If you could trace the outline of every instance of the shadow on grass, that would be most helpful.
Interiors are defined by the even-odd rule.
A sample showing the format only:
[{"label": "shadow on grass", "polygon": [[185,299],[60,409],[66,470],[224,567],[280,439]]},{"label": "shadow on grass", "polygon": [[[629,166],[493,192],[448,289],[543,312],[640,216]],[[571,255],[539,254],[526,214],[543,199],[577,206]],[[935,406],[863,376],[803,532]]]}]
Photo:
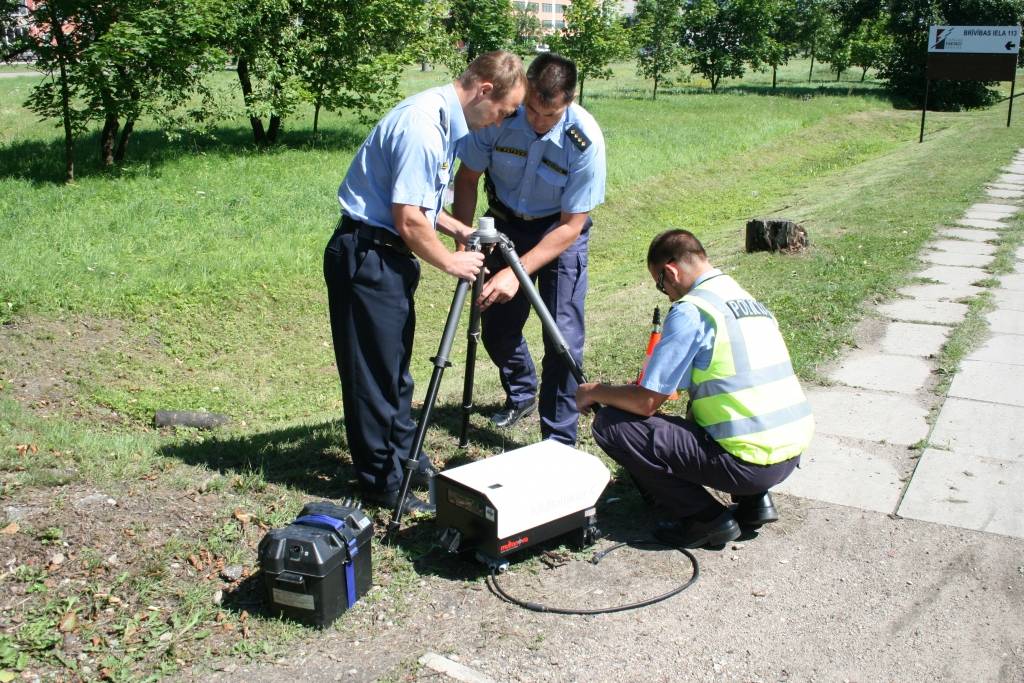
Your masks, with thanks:
[{"label": "shadow on grass", "polygon": [[175,458],[189,465],[201,465],[224,475],[239,475],[233,486],[240,489],[258,489],[268,483],[288,486],[311,496],[334,499],[355,495],[351,466],[340,445],[345,443],[341,423],[328,423],[297,426],[262,433],[230,437],[208,437],[201,441],[165,445],[158,450],[158,455]]},{"label": "shadow on grass", "polygon": [[[308,130],[282,132],[280,141],[273,146],[260,147],[253,142],[251,129],[234,126],[217,128],[211,134],[186,136],[178,140],[169,140],[163,132],[152,130],[140,130],[133,135],[129,143],[125,163],[109,168],[102,165],[100,157],[100,135],[96,130],[75,139],[75,178],[79,180],[96,176],[106,176],[112,178],[152,175],[154,170],[187,157],[216,156],[223,158],[250,155],[267,155],[294,150],[355,150],[365,136],[366,131],[358,126],[345,127],[319,132],[315,140]],[[26,180],[36,185],[65,183],[65,163],[64,139],[55,137],[49,141],[27,140],[0,147],[0,179]]]},{"label": "shadow on grass", "polygon": [[[241,489],[257,488],[269,483],[287,486],[308,495],[328,499],[358,497],[344,433],[343,421],[295,426],[259,433],[225,437],[211,436],[199,441],[170,444],[160,447],[158,455],[174,458],[190,465],[200,465],[224,475],[239,475],[234,487]],[[462,411],[460,406],[440,405],[432,411],[431,427],[451,436],[451,448],[444,451],[456,453],[444,461],[447,469],[473,461],[466,451],[455,448],[461,431]],[[510,450],[524,445],[492,429],[470,428],[469,437],[473,445],[488,452]],[[474,413],[488,414],[500,408],[496,403],[476,407]]]}]

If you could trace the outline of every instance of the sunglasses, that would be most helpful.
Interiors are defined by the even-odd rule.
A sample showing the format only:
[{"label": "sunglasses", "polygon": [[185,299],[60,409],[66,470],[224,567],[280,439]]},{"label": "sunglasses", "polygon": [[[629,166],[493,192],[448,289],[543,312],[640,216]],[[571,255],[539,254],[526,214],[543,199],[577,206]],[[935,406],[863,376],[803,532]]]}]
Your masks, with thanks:
[{"label": "sunglasses", "polygon": [[663,294],[667,294],[664,284],[666,275],[666,269],[662,268],[656,281],[656,287],[659,292]]}]

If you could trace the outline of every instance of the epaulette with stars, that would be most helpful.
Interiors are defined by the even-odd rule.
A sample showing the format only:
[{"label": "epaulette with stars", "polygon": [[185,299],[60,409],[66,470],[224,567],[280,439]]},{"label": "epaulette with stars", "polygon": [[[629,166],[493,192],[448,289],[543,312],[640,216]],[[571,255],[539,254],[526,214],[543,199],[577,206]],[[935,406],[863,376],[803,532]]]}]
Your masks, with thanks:
[{"label": "epaulette with stars", "polygon": [[569,138],[580,151],[584,151],[592,144],[590,139],[582,132],[578,126],[574,124],[567,129],[566,132]]}]

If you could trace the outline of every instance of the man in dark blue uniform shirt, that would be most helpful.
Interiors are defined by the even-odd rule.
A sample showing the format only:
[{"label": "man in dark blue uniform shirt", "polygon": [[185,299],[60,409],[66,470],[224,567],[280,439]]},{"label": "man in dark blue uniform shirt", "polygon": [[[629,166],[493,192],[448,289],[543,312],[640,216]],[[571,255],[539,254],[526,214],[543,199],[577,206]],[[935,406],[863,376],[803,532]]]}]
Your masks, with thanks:
[{"label": "man in dark blue uniform shirt", "polygon": [[[454,215],[461,221],[470,223],[475,212],[479,179],[484,174],[489,206],[487,215],[495,218],[496,228],[510,237],[526,271],[538,281],[540,295],[570,347],[571,356],[581,365],[584,340],[584,301],[587,288],[587,247],[591,223],[589,212],[604,201],[606,168],[604,138],[594,118],[574,101],[578,73],[572,61],[548,52],[536,58],[529,68],[526,100],[515,116],[497,126],[473,132],[460,149],[461,165],[455,180]],[[491,419],[498,427],[508,427],[533,410],[538,394],[537,372],[522,332],[531,307],[513,272],[497,259],[486,264],[492,273],[481,294],[482,340],[489,355],[498,368],[506,397],[505,409]],[[566,362],[545,336],[539,399],[542,437],[575,445],[579,413],[575,403],[576,383]]]},{"label": "man in dark blue uniform shirt", "polygon": [[[403,474],[402,462],[410,456],[415,429],[411,414],[413,381],[409,371],[415,324],[413,297],[420,275],[419,259],[460,279],[474,279],[484,264],[479,252],[449,251],[435,234],[437,228],[464,244],[473,230],[443,211],[442,205],[458,146],[469,132],[493,125],[515,112],[524,97],[525,79],[520,59],[511,53],[499,51],[479,56],[455,82],[419,93],[401,102],[378,123],[357,152],[337,193],[343,216],[325,251],[324,264],[335,353],[341,382],[347,439],[363,500],[389,506],[396,505]],[[407,511],[432,509],[411,495],[406,500]]]}]

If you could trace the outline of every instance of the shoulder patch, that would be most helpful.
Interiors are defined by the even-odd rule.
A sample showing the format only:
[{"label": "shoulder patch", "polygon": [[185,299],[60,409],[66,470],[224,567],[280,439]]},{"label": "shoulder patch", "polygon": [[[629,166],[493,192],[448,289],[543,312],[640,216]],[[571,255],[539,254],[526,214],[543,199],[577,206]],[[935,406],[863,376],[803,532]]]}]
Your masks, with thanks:
[{"label": "shoulder patch", "polygon": [[566,130],[567,136],[580,151],[584,151],[592,144],[590,139],[586,136],[578,126],[574,124]]}]

